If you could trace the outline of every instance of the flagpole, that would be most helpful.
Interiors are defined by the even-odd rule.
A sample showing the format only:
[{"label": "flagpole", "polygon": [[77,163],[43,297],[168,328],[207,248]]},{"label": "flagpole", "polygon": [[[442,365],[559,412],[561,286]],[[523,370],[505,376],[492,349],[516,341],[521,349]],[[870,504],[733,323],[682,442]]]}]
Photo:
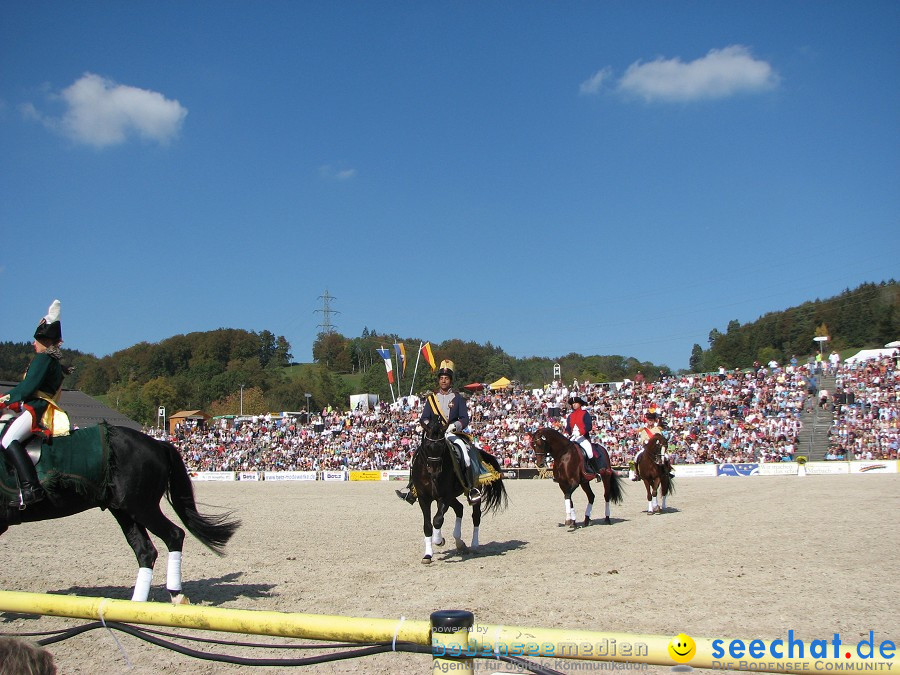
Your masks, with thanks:
[{"label": "flagpole", "polygon": [[419,360],[421,356],[422,345],[425,344],[420,341],[419,347],[417,351],[417,358],[414,371],[412,378],[410,390],[410,397],[413,393],[414,384],[416,379],[417,369],[419,364]]}]

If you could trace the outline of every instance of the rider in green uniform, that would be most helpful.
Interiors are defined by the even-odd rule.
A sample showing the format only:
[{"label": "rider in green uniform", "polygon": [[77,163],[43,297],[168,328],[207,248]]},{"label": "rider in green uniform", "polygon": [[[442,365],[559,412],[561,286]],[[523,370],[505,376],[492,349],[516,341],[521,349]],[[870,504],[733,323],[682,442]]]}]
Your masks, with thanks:
[{"label": "rider in green uniform", "polygon": [[16,471],[20,487],[20,499],[11,501],[10,506],[22,509],[45,498],[45,493],[39,482],[35,467],[24,447],[24,442],[34,434],[40,434],[48,437],[68,434],[68,419],[56,403],[64,377],[71,370],[60,363],[60,346],[62,342],[59,301],[55,300],[35,331],[33,344],[36,354],[28,368],[23,381],[0,398],[0,409],[7,408],[19,414],[4,430],[0,442],[4,458]]}]

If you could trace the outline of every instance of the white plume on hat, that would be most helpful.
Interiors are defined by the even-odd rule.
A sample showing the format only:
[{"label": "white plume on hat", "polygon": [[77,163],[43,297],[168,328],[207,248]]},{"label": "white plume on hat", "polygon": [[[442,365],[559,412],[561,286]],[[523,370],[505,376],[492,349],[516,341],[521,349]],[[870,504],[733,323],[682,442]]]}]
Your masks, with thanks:
[{"label": "white plume on hat", "polygon": [[60,315],[60,309],[61,305],[59,300],[55,299],[51,304],[48,310],[48,314],[44,318],[45,322],[49,324],[59,321]]}]

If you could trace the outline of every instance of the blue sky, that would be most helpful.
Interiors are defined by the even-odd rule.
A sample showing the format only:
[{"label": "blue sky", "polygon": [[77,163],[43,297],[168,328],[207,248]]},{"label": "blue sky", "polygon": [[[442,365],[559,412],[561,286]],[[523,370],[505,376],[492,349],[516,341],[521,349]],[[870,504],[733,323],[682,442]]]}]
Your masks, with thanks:
[{"label": "blue sky", "polygon": [[290,340],[296,360],[309,362],[327,288],[337,330],[351,338],[366,328],[439,342],[454,337],[497,345],[516,357],[614,353],[683,368],[695,342],[706,348],[708,332],[873,281],[897,278],[900,165],[900,2],[826,2],[25,2],[0,3],[0,281],[0,340],[26,341],[54,298],[61,299],[65,346],[101,356],[133,344],[222,327],[269,330]]}]

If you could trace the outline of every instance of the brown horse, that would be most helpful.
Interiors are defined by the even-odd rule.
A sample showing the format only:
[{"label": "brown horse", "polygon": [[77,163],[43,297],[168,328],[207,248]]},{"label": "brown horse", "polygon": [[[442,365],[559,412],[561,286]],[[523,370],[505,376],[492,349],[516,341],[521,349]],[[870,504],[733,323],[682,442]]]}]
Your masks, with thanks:
[{"label": "brown horse", "polygon": [[[579,446],[554,429],[546,427],[537,429],[532,438],[532,445],[537,466],[544,467],[547,454],[553,458],[553,467],[554,479],[559,485],[564,495],[564,505],[566,513],[566,524],[571,531],[577,527],[575,511],[572,500],[572,494],[580,485],[588,498],[588,502],[583,523],[585,527],[591,524],[591,513],[594,500],[594,495],[590,484],[595,475],[585,464],[584,457]],[[602,470],[600,476],[604,486],[605,512],[605,523],[610,525],[610,502],[621,503],[623,492],[619,475],[611,469],[609,455],[604,447],[593,443],[594,450],[605,464],[606,468]]]},{"label": "brown horse", "polygon": [[639,475],[643,481],[647,492],[648,507],[647,511],[648,515],[658,514],[666,509],[666,500],[667,496],[674,493],[674,479],[669,473],[669,464],[661,462],[661,455],[668,446],[668,441],[664,435],[657,433],[648,440],[638,458],[636,465]]}]

